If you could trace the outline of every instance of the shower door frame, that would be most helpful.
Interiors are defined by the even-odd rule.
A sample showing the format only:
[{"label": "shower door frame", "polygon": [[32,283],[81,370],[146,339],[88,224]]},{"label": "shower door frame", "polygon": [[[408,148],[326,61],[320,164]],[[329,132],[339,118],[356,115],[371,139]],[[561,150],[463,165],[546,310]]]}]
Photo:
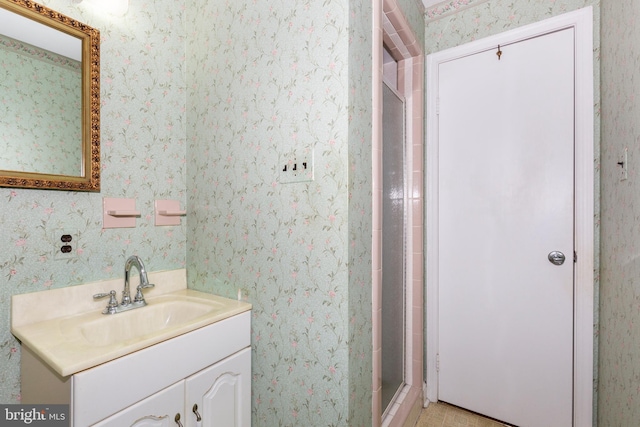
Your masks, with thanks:
[{"label": "shower door frame", "polygon": [[[423,371],[424,330],[423,323],[424,279],[423,198],[424,142],[424,56],[418,41],[396,0],[385,0],[374,3],[373,80],[372,148],[373,198],[373,219],[372,242],[373,249],[372,320],[373,325],[372,427],[411,425],[418,419],[423,402]],[[381,315],[381,223],[382,189],[380,183],[382,160],[382,110],[383,44],[387,46],[398,65],[398,92],[405,98],[406,114],[407,203],[406,250],[406,342],[405,386],[389,416],[382,418],[381,397]]]},{"label": "shower door frame", "polygon": [[[408,215],[407,210],[408,205],[407,188],[407,164],[406,129],[406,100],[397,90],[392,83],[383,78],[383,84],[397,99],[402,105],[402,122],[401,139],[402,163],[401,167],[402,179],[402,218],[393,218],[392,221],[396,226],[395,221],[401,220],[402,224],[402,277],[401,281],[402,291],[402,341],[402,356],[402,382],[395,391],[393,396],[387,406],[382,406],[383,419],[387,416],[394,403],[407,384],[406,379],[407,366],[412,362],[408,357],[407,344],[407,308],[409,304],[407,290],[407,219]],[[387,195],[384,190],[385,186],[386,171],[384,158],[385,146],[390,141],[385,141],[383,129],[383,165],[382,169],[383,195],[382,262],[382,272],[383,276],[382,289],[382,297],[381,322],[385,320],[385,311],[390,310],[389,303],[385,304],[385,285],[397,286],[396,282],[390,283],[385,278],[385,237],[390,232],[385,229],[384,206]],[[383,357],[381,368],[381,377],[384,381],[384,376],[386,364]],[[384,91],[383,86],[383,127],[385,126]],[[385,338],[384,333],[381,338],[382,351],[386,350],[384,343]],[[381,324],[383,331],[386,325]],[[385,395],[384,389],[381,395]]]}]

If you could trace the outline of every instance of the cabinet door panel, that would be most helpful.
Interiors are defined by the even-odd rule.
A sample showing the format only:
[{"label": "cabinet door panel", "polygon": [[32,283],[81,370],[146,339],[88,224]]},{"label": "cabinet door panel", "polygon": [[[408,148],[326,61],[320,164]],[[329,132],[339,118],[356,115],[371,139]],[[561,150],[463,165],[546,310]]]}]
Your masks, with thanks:
[{"label": "cabinet door panel", "polygon": [[[247,348],[200,372],[186,379],[186,388],[185,397],[188,426],[217,427],[250,427],[251,421],[250,403],[251,399],[251,350]],[[193,406],[197,405],[197,411],[201,418],[201,424],[197,424],[197,416],[193,411]]]},{"label": "cabinet door panel", "polygon": [[184,382],[181,381],[121,411],[94,425],[95,427],[175,427],[178,425],[175,420],[176,414],[180,414],[181,421],[184,425]]}]

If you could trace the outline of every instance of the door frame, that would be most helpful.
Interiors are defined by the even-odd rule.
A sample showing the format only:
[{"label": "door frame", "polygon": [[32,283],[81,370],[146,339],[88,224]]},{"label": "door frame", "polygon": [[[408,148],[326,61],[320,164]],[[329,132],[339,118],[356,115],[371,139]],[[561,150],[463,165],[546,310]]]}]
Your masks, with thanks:
[{"label": "door frame", "polygon": [[590,6],[476,41],[429,55],[426,60],[427,96],[426,135],[426,186],[425,190],[426,238],[426,400],[438,401],[438,373],[437,369],[438,337],[438,238],[438,199],[439,177],[438,154],[438,64],[477,53],[567,28],[575,28],[575,220],[574,230],[577,261],[574,265],[574,301],[573,426],[592,426],[593,408],[594,346],[594,181],[594,122],[593,93],[593,12]]}]

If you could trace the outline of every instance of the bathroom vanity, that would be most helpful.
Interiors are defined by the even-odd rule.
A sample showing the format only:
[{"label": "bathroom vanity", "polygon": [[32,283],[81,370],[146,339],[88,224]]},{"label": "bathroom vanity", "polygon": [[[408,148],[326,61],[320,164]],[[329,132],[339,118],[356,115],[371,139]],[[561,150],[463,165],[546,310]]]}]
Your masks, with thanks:
[{"label": "bathroom vanity", "polygon": [[[37,404],[70,404],[71,425],[77,427],[94,426],[250,426],[251,359],[250,342],[250,304],[186,289],[174,281],[183,282],[181,270],[148,275],[157,286],[148,293],[147,307],[113,315],[101,314],[102,303],[91,302],[91,294],[99,292],[108,292],[115,284],[106,282],[15,296],[12,302],[12,333],[22,341],[21,373],[22,377],[22,402]],[[58,301],[76,301],[82,307],[76,307],[73,313],[58,309]],[[43,302],[63,313],[36,315],[47,310],[34,308]],[[81,295],[88,295],[89,299],[77,300]]]}]

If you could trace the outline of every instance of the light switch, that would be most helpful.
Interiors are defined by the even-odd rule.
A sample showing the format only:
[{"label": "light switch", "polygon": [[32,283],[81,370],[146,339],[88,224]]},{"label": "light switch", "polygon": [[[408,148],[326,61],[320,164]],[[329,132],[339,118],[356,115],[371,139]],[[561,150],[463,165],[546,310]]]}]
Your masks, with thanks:
[{"label": "light switch", "polygon": [[297,154],[293,153],[287,156],[281,156],[281,160],[277,168],[279,172],[279,177],[278,182],[282,184],[288,183],[305,182],[309,182],[314,180],[314,161],[313,150],[309,150],[309,151]]}]

